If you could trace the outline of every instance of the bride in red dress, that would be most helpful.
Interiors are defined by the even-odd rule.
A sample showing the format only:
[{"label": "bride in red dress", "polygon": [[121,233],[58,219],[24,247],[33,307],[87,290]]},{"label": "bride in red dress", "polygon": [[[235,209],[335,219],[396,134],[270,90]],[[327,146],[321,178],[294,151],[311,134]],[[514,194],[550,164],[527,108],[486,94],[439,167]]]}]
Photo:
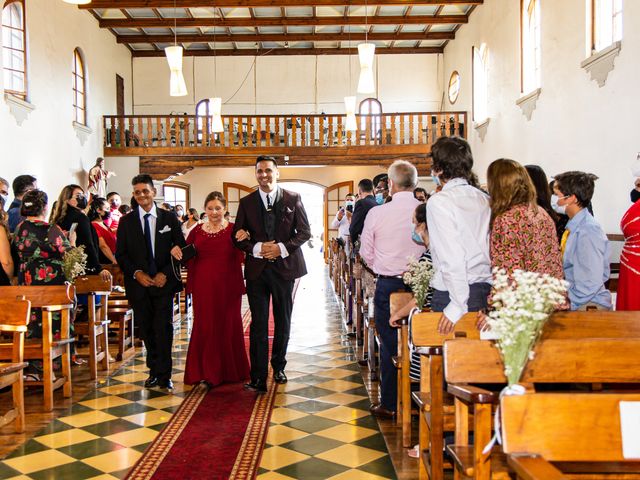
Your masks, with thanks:
[{"label": "bride in red dress", "polygon": [[245,348],[241,311],[242,296],[245,291],[241,266],[244,254],[234,247],[231,239],[233,225],[224,219],[226,208],[226,200],[220,192],[212,192],[207,197],[204,204],[207,221],[195,227],[187,236],[187,244],[195,244],[196,256],[187,263],[188,272],[187,289],[193,296],[194,321],[187,356],[184,383],[192,385],[201,382],[205,382],[212,386],[227,382],[240,382],[248,379],[250,369]]},{"label": "bride in red dress", "polygon": [[631,311],[640,310],[640,179],[636,179],[635,189],[631,191],[631,201],[634,202],[622,218],[621,223],[621,230],[625,237],[625,241],[621,255],[621,260],[616,305],[616,310],[624,310]]}]

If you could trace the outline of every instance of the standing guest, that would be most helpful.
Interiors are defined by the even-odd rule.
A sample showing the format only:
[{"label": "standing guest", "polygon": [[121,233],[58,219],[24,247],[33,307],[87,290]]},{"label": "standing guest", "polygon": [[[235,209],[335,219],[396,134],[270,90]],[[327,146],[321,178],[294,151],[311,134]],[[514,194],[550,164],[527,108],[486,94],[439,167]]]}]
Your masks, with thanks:
[{"label": "standing guest", "polygon": [[349,230],[350,237],[353,244],[359,241],[362,230],[364,226],[365,219],[370,209],[377,205],[377,203],[373,193],[374,188],[373,183],[370,179],[362,179],[358,184],[358,200],[355,204]]},{"label": "standing guest", "polygon": [[[227,221],[230,221],[230,212],[228,211],[226,211],[224,215],[224,219]],[[201,217],[202,219],[202,216]]]},{"label": "standing guest", "polygon": [[[250,369],[245,349],[241,310],[242,296],[245,290],[241,267],[244,256],[242,252],[234,247],[232,236],[233,225],[224,219],[226,200],[220,192],[212,192],[206,197],[204,205],[208,220],[201,224],[195,223],[187,238],[187,244],[194,244],[197,256],[187,262],[188,272],[187,291],[193,293],[194,317],[193,329],[187,356],[184,380],[186,384],[192,385],[203,381],[212,386],[218,385],[224,382],[239,382],[249,378]],[[191,219],[197,214],[194,209],[190,209]]]},{"label": "standing guest", "polygon": [[182,205],[177,205],[174,210],[174,212],[178,219],[181,223],[185,221],[184,209]]},{"label": "standing guest", "polygon": [[119,222],[123,214],[120,210],[122,203],[120,195],[116,192],[111,192],[107,195],[106,199],[109,204],[110,208],[110,215],[104,222],[107,227],[111,229],[115,233],[117,233]]},{"label": "standing guest", "polygon": [[407,270],[409,257],[419,258],[425,249],[424,245],[419,245],[412,241],[412,220],[414,212],[419,203],[413,196],[413,190],[417,183],[417,169],[410,163],[399,159],[389,167],[388,174],[390,190],[393,201],[370,210],[365,221],[361,236],[360,255],[365,262],[377,275],[376,289],[374,299],[374,313],[376,320],[376,327],[381,338],[380,355],[381,387],[381,400],[379,404],[373,404],[370,409],[373,414],[383,417],[394,417],[397,398],[397,387],[396,370],[392,363],[392,357],[397,354],[397,332],[389,325],[390,311],[390,296],[394,291],[407,290],[401,275]]},{"label": "standing guest", "polygon": [[175,277],[172,267],[171,254],[176,255],[185,244],[178,220],[173,214],[156,207],[154,200],[157,192],[149,175],[141,174],[132,178],[133,196],[139,206],[129,214],[121,218],[117,239],[116,258],[124,274],[127,298],[132,304],[136,321],[140,326],[141,336],[147,350],[147,365],[149,369],[149,375],[144,384],[147,389],[156,386],[172,390],[173,384],[171,379],[172,363],[171,353],[173,336],[173,296],[182,289],[182,282]]},{"label": "standing guest", "polygon": [[0,261],[1,265],[0,272],[0,286],[6,286],[11,284],[11,281],[14,275],[14,264],[11,252],[10,243],[10,234],[7,221],[8,221],[8,215],[5,210],[5,205],[8,200],[8,182],[0,177]]},{"label": "standing guest", "polygon": [[348,193],[345,197],[345,205],[339,209],[331,224],[331,228],[338,229],[338,239],[339,237],[348,249],[348,247],[350,232],[350,224],[352,217],[355,200],[353,193]]},{"label": "standing guest", "polygon": [[105,159],[99,156],[96,160],[96,164],[89,170],[88,177],[88,193],[92,196],[97,196],[105,198],[107,195],[107,182],[108,178],[115,175],[115,172],[110,172],[105,169]]},{"label": "standing guest", "polygon": [[387,200],[389,196],[389,185],[388,178],[384,175],[375,185],[375,198],[378,205],[384,204]]},{"label": "standing guest", "polygon": [[468,143],[460,137],[440,137],[432,147],[433,173],[442,185],[442,190],[430,198],[427,219],[431,251],[435,273],[431,284],[434,289],[432,301],[432,311],[443,312],[438,325],[439,331],[444,334],[452,332],[457,321],[468,311],[478,311],[486,308],[492,275],[489,248],[489,227],[491,215],[488,195],[477,187],[477,178],[473,172],[473,157]]},{"label": "standing guest", "polygon": [[561,240],[561,248],[565,277],[569,284],[568,294],[572,310],[600,309],[607,310],[612,309],[611,295],[604,285],[610,274],[610,245],[603,230],[586,208],[591,202],[597,177],[592,174],[576,171],[571,171],[555,176],[554,193],[558,198],[558,205],[564,210],[570,219]]},{"label": "standing guest", "polygon": [[13,180],[12,187],[15,197],[7,210],[8,214],[8,224],[10,232],[14,232],[19,223],[24,220],[20,213],[22,199],[25,193],[29,191],[37,188],[37,182],[36,178],[30,175],[20,175]]},{"label": "standing guest", "polygon": [[114,232],[106,226],[106,221],[110,218],[111,212],[109,205],[105,199],[100,197],[93,197],[87,215],[92,224],[97,234],[98,242],[99,257],[101,264],[109,263],[113,264],[117,263],[115,256],[116,246],[116,236]]},{"label": "standing guest", "polygon": [[128,205],[124,204],[123,204],[117,209],[120,214],[120,218],[125,215],[126,215],[132,211],[132,207]]},{"label": "standing guest", "polygon": [[621,255],[620,268],[616,304],[616,310],[640,310],[640,178],[635,180],[635,188],[630,191],[630,199],[632,204],[622,218],[621,223],[621,229],[625,239]]},{"label": "standing guest", "polygon": [[428,195],[425,189],[421,187],[416,187],[413,192],[414,198],[423,203],[427,203],[426,202],[428,198]]},{"label": "standing guest", "polygon": [[164,202],[158,207],[166,211],[172,212],[174,211],[174,207],[169,203],[168,202]]},{"label": "standing guest", "polygon": [[[271,299],[275,327],[271,358],[275,383],[287,383],[285,371],[287,346],[289,339],[291,314],[293,305],[292,293],[295,279],[305,275],[307,271],[301,247],[311,237],[309,222],[299,194],[278,187],[279,172],[275,158],[261,155],[256,159],[255,173],[259,188],[240,200],[234,231],[234,240],[237,247],[247,253],[245,264],[246,287],[252,318],[250,337],[251,381],[244,386],[260,393],[267,392],[268,358],[269,345],[268,340],[269,304]],[[249,237],[243,240],[245,231]]]},{"label": "standing guest", "polygon": [[[189,208],[187,215],[187,220],[181,225],[182,232],[185,238],[186,239],[191,231],[200,223],[197,210],[194,208]],[[228,220],[225,216],[225,219],[228,223]]]},{"label": "standing guest", "polygon": [[87,198],[83,189],[79,185],[71,184],[64,187],[59,196],[54,210],[50,219],[51,223],[56,224],[65,231],[69,232],[74,224],[76,224],[75,232],[77,237],[76,242],[76,246],[84,246],[84,251],[87,256],[87,261],[86,270],[88,274],[101,272],[102,269],[98,253],[98,237],[96,232],[91,225],[91,222],[84,211],[87,207]]}]

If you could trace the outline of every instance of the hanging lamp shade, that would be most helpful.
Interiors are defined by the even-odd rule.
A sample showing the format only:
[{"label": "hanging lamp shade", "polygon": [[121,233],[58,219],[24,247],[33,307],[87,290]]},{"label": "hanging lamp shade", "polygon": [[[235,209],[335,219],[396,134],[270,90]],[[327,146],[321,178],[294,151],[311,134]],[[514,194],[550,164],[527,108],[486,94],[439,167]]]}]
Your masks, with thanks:
[{"label": "hanging lamp shade", "polygon": [[346,96],[344,98],[345,110],[346,114],[345,131],[357,131],[357,124],[355,114],[356,100],[356,96]]},{"label": "hanging lamp shade", "polygon": [[170,76],[170,96],[184,96],[188,93],[182,70],[182,64],[183,48],[180,46],[173,45],[175,46],[166,47],[165,52],[171,73]]},{"label": "hanging lamp shade", "polygon": [[212,119],[212,123],[211,128],[213,133],[219,133],[224,131],[224,128],[221,116],[221,97],[214,97],[209,99],[209,106],[211,113]]},{"label": "hanging lamp shade", "polygon": [[88,4],[92,1],[90,0],[64,0],[62,1],[69,4],[80,5]]},{"label": "hanging lamp shade", "polygon": [[371,43],[363,43],[358,45],[358,53],[360,64],[360,73],[357,91],[358,93],[369,94],[375,92],[375,88],[373,70],[373,64],[375,52],[375,44]]}]

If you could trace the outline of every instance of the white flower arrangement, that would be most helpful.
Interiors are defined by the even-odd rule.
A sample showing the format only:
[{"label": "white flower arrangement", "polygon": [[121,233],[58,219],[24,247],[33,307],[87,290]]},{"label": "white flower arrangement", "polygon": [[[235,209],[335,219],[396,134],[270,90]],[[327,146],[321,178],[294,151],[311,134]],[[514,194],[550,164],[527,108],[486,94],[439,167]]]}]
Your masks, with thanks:
[{"label": "white flower arrangement", "polygon": [[63,256],[63,270],[67,281],[72,282],[79,276],[83,276],[86,272],[87,256],[84,250],[86,246],[81,245],[76,247],[71,247],[70,249],[66,250]]},{"label": "white flower arrangement", "polygon": [[565,302],[568,284],[563,280],[544,274],[516,270],[509,276],[504,269],[494,269],[494,278],[493,293],[491,305],[493,309],[488,315],[488,323],[497,339],[497,346],[501,354],[509,387],[518,382],[528,361],[534,358],[533,349],[545,323],[551,314],[557,307]]},{"label": "white flower arrangement", "polygon": [[425,303],[431,280],[434,273],[434,269],[432,263],[426,259],[417,260],[412,257],[409,259],[408,270],[403,275],[403,282],[410,287],[413,293],[419,308],[423,308]]}]

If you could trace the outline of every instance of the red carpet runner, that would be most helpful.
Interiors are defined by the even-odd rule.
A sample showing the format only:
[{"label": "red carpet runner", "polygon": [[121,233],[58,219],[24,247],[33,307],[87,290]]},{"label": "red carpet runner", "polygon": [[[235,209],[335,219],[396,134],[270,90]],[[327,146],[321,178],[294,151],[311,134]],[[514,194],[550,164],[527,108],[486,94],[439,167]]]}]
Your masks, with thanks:
[{"label": "red carpet runner", "polygon": [[[126,477],[128,480],[159,479],[251,479],[255,477],[261,456],[276,392],[270,368],[268,380],[268,394],[258,395],[243,388],[242,384],[224,384],[209,391],[205,386],[199,385],[190,391],[171,419]],[[250,322],[250,312],[242,316],[246,334],[245,341],[248,349],[248,332],[247,327]],[[269,326],[270,342],[273,335],[273,315],[270,311]]]}]

